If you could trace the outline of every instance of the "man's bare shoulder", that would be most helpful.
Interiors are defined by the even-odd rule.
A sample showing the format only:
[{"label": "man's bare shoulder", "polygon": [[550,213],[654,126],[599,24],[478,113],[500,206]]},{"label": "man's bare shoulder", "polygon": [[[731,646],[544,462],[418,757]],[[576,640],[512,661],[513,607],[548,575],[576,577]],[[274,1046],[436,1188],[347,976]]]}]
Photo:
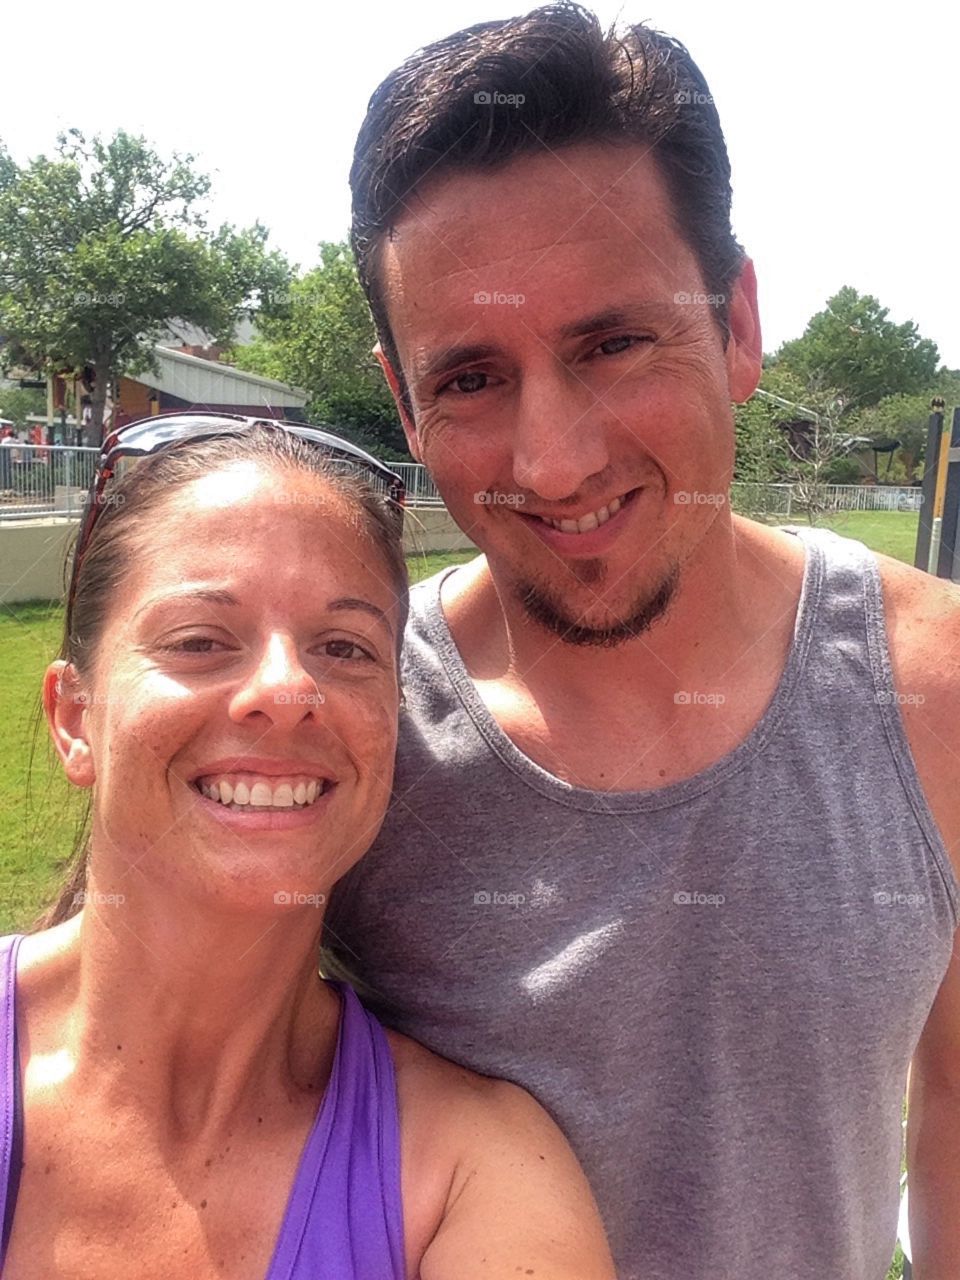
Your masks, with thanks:
[{"label": "man's bare shoulder", "polygon": [[393,1057],[400,1100],[416,1106],[426,1105],[433,1109],[449,1106],[458,1110],[503,1106],[503,1098],[516,1094],[528,1097],[519,1087],[504,1081],[484,1076],[447,1059],[414,1040],[389,1028],[385,1028]]},{"label": "man's bare shoulder", "polygon": [[960,701],[960,587],[884,555],[877,555],[883,593],[889,643],[898,687],[902,680],[916,685],[916,692],[935,691]]}]

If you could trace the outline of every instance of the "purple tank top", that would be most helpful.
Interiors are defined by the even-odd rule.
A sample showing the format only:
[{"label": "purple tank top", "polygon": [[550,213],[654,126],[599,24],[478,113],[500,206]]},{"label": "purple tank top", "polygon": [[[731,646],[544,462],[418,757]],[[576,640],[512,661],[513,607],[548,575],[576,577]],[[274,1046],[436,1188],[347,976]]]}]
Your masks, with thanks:
[{"label": "purple tank top", "polygon": [[[265,1280],[405,1280],[398,1111],[392,1055],[383,1029],[346,983],[328,982],[343,998],[340,1025],[331,1078],[302,1153]],[[0,1261],[2,1267],[19,1178],[19,1070],[15,1039],[16,957],[20,936],[0,938],[0,1221],[5,1226]]]}]

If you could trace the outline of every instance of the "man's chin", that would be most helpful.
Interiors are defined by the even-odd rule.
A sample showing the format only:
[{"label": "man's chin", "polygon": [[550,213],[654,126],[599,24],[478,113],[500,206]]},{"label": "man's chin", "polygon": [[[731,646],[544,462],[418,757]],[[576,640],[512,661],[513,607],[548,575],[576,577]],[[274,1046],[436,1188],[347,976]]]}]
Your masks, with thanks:
[{"label": "man's chin", "polygon": [[646,633],[667,611],[677,591],[680,577],[678,566],[674,563],[667,568],[657,582],[636,594],[617,613],[589,606],[578,610],[572,601],[566,601],[555,591],[542,584],[520,580],[514,590],[514,596],[527,618],[545,632],[567,644],[580,647],[616,648]]}]

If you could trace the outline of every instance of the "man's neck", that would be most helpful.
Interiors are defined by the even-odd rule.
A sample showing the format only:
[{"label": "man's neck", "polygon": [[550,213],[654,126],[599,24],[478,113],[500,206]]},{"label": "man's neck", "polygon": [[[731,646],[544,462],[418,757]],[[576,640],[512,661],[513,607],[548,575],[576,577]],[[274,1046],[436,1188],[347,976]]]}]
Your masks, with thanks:
[{"label": "man's neck", "polygon": [[598,790],[642,791],[690,778],[733,751],[757,724],[774,695],[791,647],[803,577],[804,550],[796,538],[740,520],[731,525],[728,540],[685,568],[670,608],[644,635],[615,649],[570,646],[525,620],[511,596],[510,583],[495,583],[484,559],[462,569],[445,584],[442,602],[457,647],[488,711],[519,750],[555,776],[572,785]]},{"label": "man's neck", "polygon": [[677,690],[726,679],[739,664],[757,665],[769,651],[783,655],[792,634],[803,574],[803,550],[797,539],[736,517],[712,533],[682,567],[678,587],[668,609],[645,633],[612,649],[568,644],[527,618],[510,582],[497,582],[485,558],[474,562],[452,575],[443,588],[443,608],[465,665],[475,681],[509,680],[533,693],[562,690],[571,703],[605,697],[672,701]]}]

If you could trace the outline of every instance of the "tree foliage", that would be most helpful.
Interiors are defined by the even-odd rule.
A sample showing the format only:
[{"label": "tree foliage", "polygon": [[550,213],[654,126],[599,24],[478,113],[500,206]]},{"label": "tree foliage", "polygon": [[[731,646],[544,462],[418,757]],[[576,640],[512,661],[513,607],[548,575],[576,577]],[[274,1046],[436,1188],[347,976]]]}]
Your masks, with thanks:
[{"label": "tree foliage", "polygon": [[267,232],[260,224],[241,231],[227,225],[208,232],[202,210],[210,180],[194,171],[192,156],[161,157],[141,138],[119,131],[108,141],[72,130],[59,136],[55,157],[39,156],[21,169],[0,147],[0,331],[4,365],[19,364],[46,372],[79,371],[91,363],[96,372],[92,423],[98,440],[108,385],[120,376],[156,368],[153,348],[173,320],[195,324],[220,341],[230,341],[241,315],[283,293],[290,278],[290,267],[279,253],[266,250]]},{"label": "tree foliage", "polygon": [[323,242],[320,246],[320,264],[290,286],[285,307],[258,321],[258,335],[251,344],[236,349],[232,357],[239,367],[295,384],[309,393],[308,410],[311,420],[326,422],[385,459],[410,460],[403,433],[391,395],[373,353],[376,336],[367,303],[359,283],[353,258],[347,242]]},{"label": "tree foliage", "polygon": [[925,391],[935,380],[940,355],[934,342],[921,337],[913,321],[895,325],[877,299],[846,286],[828,301],[826,308],[812,317],[801,337],[780,346],[774,367],[782,367],[822,391],[835,390],[841,398],[838,410],[844,415],[876,404],[889,395],[913,395]]}]

